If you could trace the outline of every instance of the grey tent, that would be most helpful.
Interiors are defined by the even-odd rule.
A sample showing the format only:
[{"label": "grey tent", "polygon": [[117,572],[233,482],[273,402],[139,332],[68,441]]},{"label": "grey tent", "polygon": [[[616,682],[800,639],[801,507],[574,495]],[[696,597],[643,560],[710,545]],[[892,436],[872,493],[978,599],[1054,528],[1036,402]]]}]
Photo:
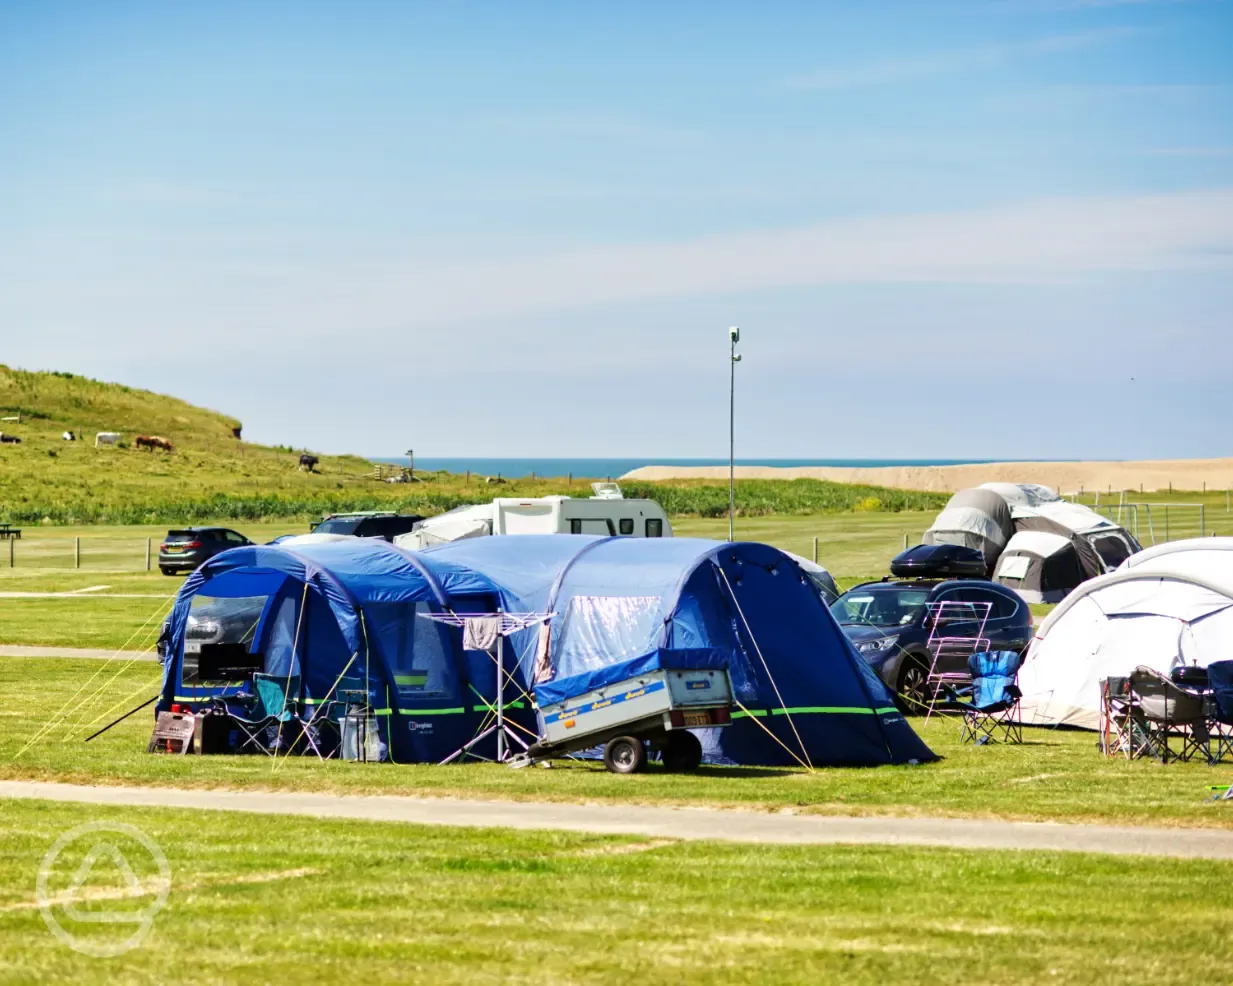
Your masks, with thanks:
[{"label": "grey tent", "polygon": [[1094,574],[1076,547],[1074,537],[1041,530],[1024,531],[1014,534],[999,558],[994,575],[996,581],[1015,590],[1029,603],[1056,603],[1066,596],[1071,590]]},{"label": "grey tent", "polygon": [[[955,544],[982,550],[992,578],[1024,593],[1030,601],[1056,601],[1083,581],[1110,570],[1141,548],[1128,531],[1086,506],[1065,501],[1047,487],[1031,484],[990,483],[955,493],[921,540],[926,544]],[[1005,552],[1011,555],[1004,568],[999,562]],[[1045,536],[1023,539],[1024,534]]]},{"label": "grey tent", "polygon": [[1014,524],[1009,506],[1004,498],[995,491],[981,488],[970,488],[955,493],[922,538],[923,544],[951,544],[974,548],[982,551],[991,572],[1004,548],[1014,532]]},{"label": "grey tent", "polygon": [[1035,507],[1017,507],[1013,509],[1015,534],[1008,543],[994,573],[995,580],[1019,591],[1030,602],[1057,602],[1082,582],[1115,568],[1129,555],[1141,549],[1130,533],[1088,507],[1059,500],[1038,503]]}]

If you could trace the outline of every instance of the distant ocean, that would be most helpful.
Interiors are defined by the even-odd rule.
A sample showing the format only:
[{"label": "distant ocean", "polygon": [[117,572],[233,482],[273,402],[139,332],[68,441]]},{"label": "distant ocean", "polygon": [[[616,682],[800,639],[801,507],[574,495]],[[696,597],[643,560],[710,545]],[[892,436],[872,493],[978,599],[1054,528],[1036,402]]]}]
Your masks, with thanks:
[{"label": "distant ocean", "polygon": [[[437,458],[416,456],[415,469],[426,471],[443,471],[460,474],[470,471],[473,475],[518,478],[533,474],[542,477],[571,476],[600,479],[608,477],[617,478],[634,469],[649,465],[686,466],[727,466],[728,459],[648,458],[507,458],[457,457]],[[826,466],[835,467],[937,466],[987,463],[993,460],[955,459],[742,459],[735,460],[738,466],[794,467]],[[374,459],[378,462],[406,465],[408,459],[404,456]]]}]

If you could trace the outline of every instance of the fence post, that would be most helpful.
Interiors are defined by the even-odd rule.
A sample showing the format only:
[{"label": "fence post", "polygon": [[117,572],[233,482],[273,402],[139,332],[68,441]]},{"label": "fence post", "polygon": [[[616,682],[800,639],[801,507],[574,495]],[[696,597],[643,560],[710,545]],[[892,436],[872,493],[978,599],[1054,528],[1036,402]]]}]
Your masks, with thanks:
[{"label": "fence post", "polygon": [[145,545],[145,569],[147,572],[151,570],[151,538],[147,537]]},{"label": "fence post", "polygon": [[80,536],[75,536],[74,541],[74,561],[76,569],[80,569]]},{"label": "fence post", "polygon": [[818,564],[818,544],[819,540],[818,536],[814,536],[812,540],[812,557],[814,564]]}]

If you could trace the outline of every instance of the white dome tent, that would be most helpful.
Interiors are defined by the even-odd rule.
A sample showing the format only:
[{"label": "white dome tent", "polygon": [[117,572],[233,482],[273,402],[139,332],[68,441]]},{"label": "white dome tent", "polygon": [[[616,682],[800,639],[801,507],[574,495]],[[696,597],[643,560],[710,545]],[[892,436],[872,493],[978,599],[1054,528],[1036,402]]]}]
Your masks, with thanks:
[{"label": "white dome tent", "polygon": [[1166,675],[1181,664],[1203,667],[1218,660],[1233,660],[1233,538],[1202,538],[1163,544],[1128,558],[1117,570],[1085,582],[1041,623],[1019,676],[1023,723],[1099,728],[1099,680],[1129,674],[1142,665]]}]

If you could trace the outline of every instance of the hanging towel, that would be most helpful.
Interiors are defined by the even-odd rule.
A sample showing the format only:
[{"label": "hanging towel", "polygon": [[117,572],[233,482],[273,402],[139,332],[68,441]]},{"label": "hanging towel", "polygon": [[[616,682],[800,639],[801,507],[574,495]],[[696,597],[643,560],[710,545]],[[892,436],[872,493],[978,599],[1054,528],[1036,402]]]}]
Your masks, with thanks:
[{"label": "hanging towel", "polygon": [[463,646],[465,650],[487,651],[491,652],[495,651],[497,640],[500,630],[500,618],[492,615],[482,617],[466,617],[464,625]]}]

